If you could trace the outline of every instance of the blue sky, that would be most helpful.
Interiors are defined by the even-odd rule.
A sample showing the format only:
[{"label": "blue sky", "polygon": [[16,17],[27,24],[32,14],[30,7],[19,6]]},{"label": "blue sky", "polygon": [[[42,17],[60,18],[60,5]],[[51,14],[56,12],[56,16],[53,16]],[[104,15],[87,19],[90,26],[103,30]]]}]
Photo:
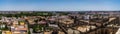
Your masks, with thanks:
[{"label": "blue sky", "polygon": [[120,6],[119,8],[120,4],[120,0],[0,0],[0,11],[111,11],[120,10]]}]

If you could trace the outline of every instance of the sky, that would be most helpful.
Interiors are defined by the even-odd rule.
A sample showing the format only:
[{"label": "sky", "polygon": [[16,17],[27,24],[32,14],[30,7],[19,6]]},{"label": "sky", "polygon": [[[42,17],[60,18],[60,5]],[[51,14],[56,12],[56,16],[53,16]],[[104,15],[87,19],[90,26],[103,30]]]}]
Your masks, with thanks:
[{"label": "sky", "polygon": [[116,11],[120,10],[120,0],[0,0],[0,11]]}]

